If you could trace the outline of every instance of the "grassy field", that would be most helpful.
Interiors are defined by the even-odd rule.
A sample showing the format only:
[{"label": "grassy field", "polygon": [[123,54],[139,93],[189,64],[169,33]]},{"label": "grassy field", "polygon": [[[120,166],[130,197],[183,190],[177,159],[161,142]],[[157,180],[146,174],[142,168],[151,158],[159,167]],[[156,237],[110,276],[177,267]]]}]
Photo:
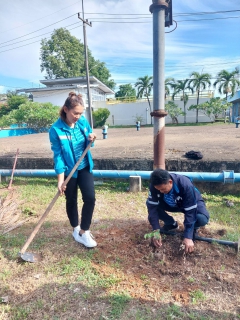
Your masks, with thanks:
[{"label": "grassy field", "polygon": [[[215,319],[240,319],[240,298],[239,294],[240,284],[239,274],[240,270],[240,259],[233,248],[204,242],[196,242],[194,253],[186,256],[180,249],[181,240],[177,237],[163,236],[163,249],[156,250],[150,246],[149,240],[144,239],[144,235],[151,231],[148,221],[145,203],[147,196],[147,182],[144,182],[142,192],[132,194],[128,192],[128,180],[103,180],[96,183],[96,205],[92,227],[98,245],[96,249],[88,250],[73,240],[65,211],[64,197],[60,197],[27,251],[43,254],[43,260],[39,263],[23,263],[18,257],[18,253],[41,216],[56,193],[56,179],[30,178],[15,178],[12,191],[7,190],[7,184],[0,184],[0,196],[2,204],[10,208],[14,202],[21,214],[19,218],[26,220],[20,227],[5,234],[0,234],[0,320],[49,319],[55,320],[86,319],[100,320],[109,319],[133,320],[188,319],[206,320]],[[211,217],[209,225],[201,231],[201,235],[216,238],[237,241],[240,236],[240,196],[213,194],[203,194]],[[182,214],[175,214],[181,229],[183,220]],[[0,226],[0,231],[4,232],[4,225]]]}]

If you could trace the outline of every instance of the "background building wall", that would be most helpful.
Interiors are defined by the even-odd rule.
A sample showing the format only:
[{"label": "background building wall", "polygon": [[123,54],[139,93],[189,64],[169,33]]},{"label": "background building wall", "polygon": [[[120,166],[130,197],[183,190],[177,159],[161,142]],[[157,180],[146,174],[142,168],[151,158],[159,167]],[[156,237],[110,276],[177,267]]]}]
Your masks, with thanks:
[{"label": "background building wall", "polygon": [[[101,108],[106,108],[110,111],[110,115],[105,124],[114,125],[135,125],[136,121],[139,120],[139,116],[141,118],[141,122],[143,125],[147,124],[151,124],[151,120],[150,111],[149,105],[147,101],[137,101],[136,102],[122,103],[120,102],[116,104],[109,104],[105,102],[94,102],[93,105],[94,110]],[[196,123],[196,111],[187,111],[186,121],[189,123]],[[200,111],[199,112],[198,122],[210,122],[210,118],[205,115]],[[189,99],[189,100],[186,106],[186,110],[191,105],[196,103],[196,99]],[[175,102],[182,110],[184,110],[183,101],[177,100]],[[172,123],[172,120],[170,116],[165,117],[166,123]],[[184,116],[179,116],[178,119],[179,123],[184,123]],[[209,100],[209,98],[201,98],[199,102],[200,104]],[[152,110],[153,109],[152,100],[150,100]]]}]

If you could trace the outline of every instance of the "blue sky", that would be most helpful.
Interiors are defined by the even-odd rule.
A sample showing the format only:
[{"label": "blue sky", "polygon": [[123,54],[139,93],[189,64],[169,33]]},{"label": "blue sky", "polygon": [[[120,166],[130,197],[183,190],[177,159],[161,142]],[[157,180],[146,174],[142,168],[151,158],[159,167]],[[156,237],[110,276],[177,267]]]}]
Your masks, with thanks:
[{"label": "blue sky", "polygon": [[[222,0],[209,1],[205,0],[187,0],[181,1],[173,0],[173,15],[178,25],[176,31],[165,34],[166,47],[165,76],[177,79],[184,79],[189,77],[190,72],[194,71],[211,73],[214,80],[218,71],[224,69],[231,71],[240,64],[240,5],[239,0],[226,1]],[[82,11],[82,1],[66,0],[51,0],[47,1],[37,0],[9,0],[1,3],[0,20],[0,93],[19,88],[39,87],[39,80],[44,79],[45,74],[40,72],[40,39],[50,37],[54,28],[66,27],[75,36],[83,41],[83,34],[81,22],[77,17],[77,13]],[[85,17],[92,21],[92,27],[87,27],[87,35],[88,45],[95,59],[104,61],[117,85],[128,83],[134,84],[139,76],[152,75],[152,17],[148,7],[152,4],[152,0],[84,0]],[[235,12],[209,13],[219,11],[234,11]],[[172,29],[165,28],[166,32]]]}]

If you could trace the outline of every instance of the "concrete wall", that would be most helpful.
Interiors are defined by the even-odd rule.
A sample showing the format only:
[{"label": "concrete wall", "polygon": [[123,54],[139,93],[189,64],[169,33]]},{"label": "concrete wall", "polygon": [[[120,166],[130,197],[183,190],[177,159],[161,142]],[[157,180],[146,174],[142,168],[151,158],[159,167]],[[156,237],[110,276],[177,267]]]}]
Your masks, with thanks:
[{"label": "concrete wall", "polygon": [[[151,124],[151,119],[149,106],[147,101],[135,101],[137,102],[127,103],[108,104],[104,102],[99,103],[94,101],[94,109],[102,108],[106,108],[110,111],[110,115],[105,124],[114,125],[135,125],[138,117],[142,118],[141,124],[145,125],[146,124]],[[196,123],[196,111],[187,111],[187,115],[186,120],[189,123]],[[210,122],[210,118],[206,116],[200,111],[199,112],[198,122]],[[191,105],[196,103],[196,99],[189,99],[189,100],[186,106],[186,110]],[[177,100],[176,99],[175,103],[184,111],[183,101]],[[179,115],[178,119],[179,123],[184,123],[184,117]],[[171,117],[167,116],[165,119],[166,123],[172,123]],[[199,102],[200,104],[209,100],[209,98],[201,98]],[[151,107],[153,103],[150,99]]]}]

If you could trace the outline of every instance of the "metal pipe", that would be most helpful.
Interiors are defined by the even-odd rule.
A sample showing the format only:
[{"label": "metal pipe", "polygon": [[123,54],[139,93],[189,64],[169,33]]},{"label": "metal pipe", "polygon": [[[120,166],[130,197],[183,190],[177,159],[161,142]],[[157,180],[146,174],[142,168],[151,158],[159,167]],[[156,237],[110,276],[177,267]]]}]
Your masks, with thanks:
[{"label": "metal pipe", "polygon": [[159,2],[153,1],[153,5],[150,6],[150,10],[153,15],[153,111],[150,115],[154,117],[154,169],[157,168],[165,169],[165,115],[164,111],[165,107],[165,79],[164,75],[165,55],[165,10],[168,5],[166,2],[162,1]]},{"label": "metal pipe", "polygon": [[[181,175],[187,176],[194,182],[214,182],[231,183],[231,184],[240,182],[240,173],[234,173],[234,171],[224,171],[219,173],[205,172],[170,172],[171,173],[175,173]],[[149,180],[152,171],[137,171],[115,170],[93,170],[94,177],[99,178],[107,178],[114,179],[116,178],[127,179],[131,176],[141,176],[142,179]],[[56,175],[55,170],[36,170],[38,169],[30,170],[26,169],[26,170],[17,169],[14,173],[15,176],[30,177],[55,177]],[[7,169],[0,169],[0,175],[4,177],[5,176],[11,176],[13,170]]]}]

